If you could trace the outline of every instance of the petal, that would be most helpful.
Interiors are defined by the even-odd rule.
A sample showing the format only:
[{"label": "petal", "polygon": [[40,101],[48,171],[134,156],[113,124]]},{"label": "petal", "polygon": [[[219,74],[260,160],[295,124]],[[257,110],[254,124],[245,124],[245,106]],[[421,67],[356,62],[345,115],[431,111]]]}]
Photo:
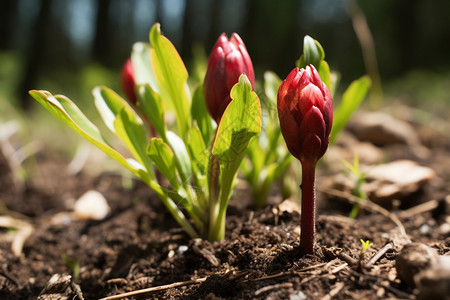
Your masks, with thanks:
[{"label": "petal", "polygon": [[255,86],[255,78],[253,66],[251,59],[245,47],[245,45],[241,44],[243,45],[239,45],[239,50],[242,56],[245,66],[245,73],[252,85],[253,90]]},{"label": "petal", "polygon": [[322,112],[324,109],[325,105],[323,95],[321,90],[315,85],[311,83],[310,83],[304,87],[301,91],[300,93],[299,104],[299,108],[302,114],[305,115],[310,109],[313,106],[317,107]]},{"label": "petal", "polygon": [[322,81],[320,76],[318,72],[314,66],[312,64],[308,66],[312,81],[316,86],[321,87],[324,85],[323,81]]},{"label": "petal", "polygon": [[321,153],[321,149],[322,143],[320,138],[314,134],[310,132],[305,138],[303,142],[301,159],[303,160],[312,161],[316,161],[320,158],[319,154]]},{"label": "petal", "polygon": [[214,46],[213,47],[213,51],[218,48],[222,48],[226,54],[228,51],[229,45],[229,41],[227,35],[224,33],[222,33],[219,37]]},{"label": "petal", "polygon": [[321,149],[317,156],[318,159],[320,159],[325,153],[328,147],[329,143],[329,137],[330,139],[329,135],[325,140],[325,141],[322,142]]},{"label": "petal", "polygon": [[288,149],[292,155],[298,159],[300,159],[301,149],[301,144],[302,142],[299,137],[298,125],[292,115],[288,109],[281,110],[283,111],[278,110],[281,131],[285,141]]},{"label": "petal", "polygon": [[239,76],[243,73],[245,73],[245,66],[243,58],[241,54],[238,50],[234,50],[227,54],[226,55],[225,60],[225,64],[226,86],[227,86],[229,90],[238,82],[239,78]]},{"label": "petal", "polygon": [[303,117],[303,121],[300,125],[299,131],[301,136],[305,137],[312,133],[317,136],[322,140],[325,140],[326,126],[321,111],[317,107],[313,106]]}]

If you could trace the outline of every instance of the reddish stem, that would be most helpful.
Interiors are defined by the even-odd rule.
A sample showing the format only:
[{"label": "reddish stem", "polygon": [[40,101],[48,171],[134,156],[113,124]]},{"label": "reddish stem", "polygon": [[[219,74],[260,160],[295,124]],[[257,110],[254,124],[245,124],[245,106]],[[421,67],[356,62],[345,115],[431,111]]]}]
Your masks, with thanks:
[{"label": "reddish stem", "polygon": [[302,192],[301,213],[301,226],[300,247],[299,249],[302,254],[309,254],[313,253],[313,248],[315,240],[315,172],[316,162],[310,162],[302,161],[302,181],[301,188]]}]

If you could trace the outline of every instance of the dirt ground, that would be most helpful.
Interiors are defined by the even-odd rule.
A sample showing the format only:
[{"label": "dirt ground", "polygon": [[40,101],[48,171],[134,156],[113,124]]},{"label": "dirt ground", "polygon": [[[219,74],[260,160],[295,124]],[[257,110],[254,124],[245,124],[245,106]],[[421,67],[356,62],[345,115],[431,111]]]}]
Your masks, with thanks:
[{"label": "dirt ground", "polygon": [[[245,187],[239,191],[241,201],[231,200],[227,217],[226,238],[220,242],[192,240],[181,230],[152,192],[138,180],[125,181],[119,173],[107,172],[94,176],[83,171],[71,176],[66,170],[69,159],[55,155],[40,153],[36,155],[34,176],[19,188],[13,179],[5,157],[0,157],[0,199],[3,206],[1,214],[22,222],[13,230],[4,224],[0,240],[0,299],[97,299],[117,295],[108,299],[382,299],[434,299],[416,277],[409,281],[398,272],[398,263],[402,248],[412,242],[427,244],[437,258],[450,257],[449,216],[450,143],[445,135],[440,136],[439,143],[430,143],[430,131],[413,125],[417,130],[420,143],[430,152],[426,157],[414,154],[410,144],[385,145],[377,147],[392,160],[411,159],[434,170],[436,175],[400,201],[396,199],[376,204],[366,200],[356,220],[348,217],[355,197],[346,189],[325,185],[326,181],[336,182],[338,174],[328,163],[320,164],[317,182],[318,200],[316,245],[314,255],[298,256],[300,213],[291,200],[282,201],[275,187],[268,206],[261,210],[254,210]],[[96,190],[106,197],[111,210],[106,218],[100,221],[72,218],[73,201],[89,190]],[[23,248],[14,254],[12,247],[23,222],[33,231],[25,236]],[[426,270],[431,263],[426,262],[415,269],[412,265],[417,259],[406,263],[406,273],[413,274]],[[443,275],[436,280],[447,289],[449,266],[444,266]],[[361,240],[370,240],[373,244],[364,254],[361,250]],[[122,294],[134,291],[134,297]]]}]

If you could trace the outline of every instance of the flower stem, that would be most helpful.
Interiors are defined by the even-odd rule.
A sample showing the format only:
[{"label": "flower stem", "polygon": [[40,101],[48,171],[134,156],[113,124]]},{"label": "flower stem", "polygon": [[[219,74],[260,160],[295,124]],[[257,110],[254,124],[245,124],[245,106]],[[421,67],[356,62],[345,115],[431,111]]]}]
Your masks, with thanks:
[{"label": "flower stem", "polygon": [[315,240],[315,172],[316,162],[306,162],[302,161],[302,180],[301,189],[302,193],[301,212],[301,226],[300,245],[299,249],[302,255],[307,254],[313,253],[313,248]]}]

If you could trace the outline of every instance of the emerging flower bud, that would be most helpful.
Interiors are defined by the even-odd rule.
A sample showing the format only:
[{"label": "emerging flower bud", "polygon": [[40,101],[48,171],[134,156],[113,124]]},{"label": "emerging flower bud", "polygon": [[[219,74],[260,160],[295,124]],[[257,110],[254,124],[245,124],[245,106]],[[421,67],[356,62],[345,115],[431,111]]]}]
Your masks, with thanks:
[{"label": "emerging flower bud", "polygon": [[230,39],[229,40],[224,32],[219,38],[214,46],[212,51],[209,57],[207,70],[204,81],[204,93],[207,107],[210,114],[218,124],[226,108],[231,101],[230,92],[232,88],[239,80],[240,74],[245,73],[253,88],[255,84],[254,71],[250,57],[242,40],[237,33],[233,33]]},{"label": "emerging flower bud", "polygon": [[136,105],[137,101],[137,98],[135,90],[135,80],[133,66],[130,58],[125,63],[122,69],[121,74],[121,82],[123,90],[125,93],[128,99],[132,104]]},{"label": "emerging flower bud", "polygon": [[332,125],[333,113],[331,94],[312,64],[303,69],[294,68],[283,82],[278,90],[277,103],[280,125],[282,133],[291,154],[302,162],[310,162],[315,164],[324,154],[327,149]]}]

